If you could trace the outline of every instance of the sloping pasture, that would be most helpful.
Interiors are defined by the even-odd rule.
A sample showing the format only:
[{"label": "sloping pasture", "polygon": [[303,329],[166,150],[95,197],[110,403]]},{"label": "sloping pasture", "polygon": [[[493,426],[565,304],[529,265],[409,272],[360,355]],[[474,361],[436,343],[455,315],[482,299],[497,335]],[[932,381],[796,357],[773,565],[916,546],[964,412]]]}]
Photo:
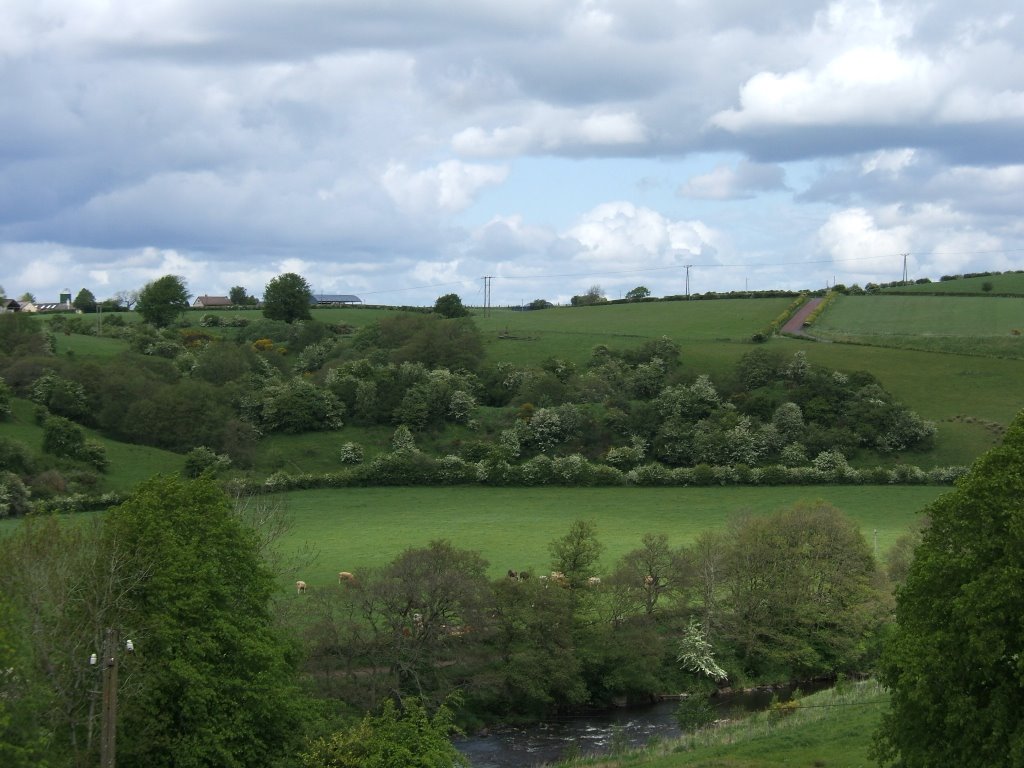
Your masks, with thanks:
[{"label": "sloping pasture", "polygon": [[[99,475],[98,491],[111,491],[128,492],[140,482],[158,473],[179,473],[184,465],[184,456],[148,446],[133,445],[106,438],[90,429],[82,427],[87,439],[98,442],[105,447],[110,466],[108,472]],[[43,428],[34,422],[34,404],[27,400],[16,398],[12,400],[12,414],[9,420],[0,420],[0,435],[23,443],[34,453],[41,454],[43,434]]]},{"label": "sloping pasture", "polygon": [[335,583],[338,570],[357,572],[384,565],[407,548],[424,546],[435,539],[448,539],[457,547],[480,552],[489,563],[492,576],[499,576],[509,569],[546,573],[550,568],[549,543],[565,534],[575,519],[594,521],[599,541],[606,547],[600,563],[606,573],[623,554],[639,546],[644,533],[666,533],[674,546],[690,543],[704,530],[723,529],[736,514],[766,514],[800,501],[825,500],[857,521],[869,545],[882,557],[900,535],[914,526],[919,510],[949,489],[925,486],[664,488],[457,488],[366,488],[296,491],[279,496],[293,525],[279,544],[283,554],[296,558],[310,545],[318,556],[301,563],[288,578],[301,578],[316,588]]},{"label": "sloping pasture", "polygon": [[[892,286],[885,288],[882,292],[948,293],[976,293],[983,296],[988,293],[1001,294],[1015,294],[1024,296],[1024,272],[1017,271],[994,275],[986,275],[902,286]],[[990,291],[985,291],[984,286],[987,284],[991,285]]]},{"label": "sloping pasture", "polygon": [[647,341],[666,336],[680,344],[697,343],[727,344],[745,342],[756,332],[764,328],[792,302],[793,298],[771,298],[629,303],[583,307],[556,307],[532,312],[493,308],[487,316],[478,310],[473,316],[483,335],[488,362],[506,362],[522,365],[535,365],[551,356],[580,364],[589,358],[595,345],[603,344],[615,349],[635,347]]},{"label": "sloping pasture", "polygon": [[999,443],[1003,429],[1024,406],[1024,361],[845,344],[831,344],[791,338],[778,338],[769,343],[768,348],[789,356],[802,349],[811,363],[847,372],[862,370],[871,372],[894,396],[924,417],[937,423],[939,431],[936,449],[926,455],[905,454],[900,460],[928,467],[971,463],[978,455]]},{"label": "sloping pasture", "polygon": [[811,332],[817,337],[832,341],[938,352],[1024,359],[1024,301],[1013,297],[925,296],[840,296],[815,323]]}]

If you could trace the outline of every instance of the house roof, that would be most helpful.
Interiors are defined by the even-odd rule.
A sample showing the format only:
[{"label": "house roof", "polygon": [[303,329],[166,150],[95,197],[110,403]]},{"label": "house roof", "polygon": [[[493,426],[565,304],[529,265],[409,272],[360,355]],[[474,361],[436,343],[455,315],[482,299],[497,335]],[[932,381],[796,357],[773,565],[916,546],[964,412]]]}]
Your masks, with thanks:
[{"label": "house roof", "polygon": [[311,298],[311,303],[362,303],[362,301],[357,295],[343,294],[314,294]]},{"label": "house roof", "polygon": [[204,296],[206,295],[197,297],[193,303],[193,306],[231,306],[232,304],[231,300],[227,297],[223,296]]}]

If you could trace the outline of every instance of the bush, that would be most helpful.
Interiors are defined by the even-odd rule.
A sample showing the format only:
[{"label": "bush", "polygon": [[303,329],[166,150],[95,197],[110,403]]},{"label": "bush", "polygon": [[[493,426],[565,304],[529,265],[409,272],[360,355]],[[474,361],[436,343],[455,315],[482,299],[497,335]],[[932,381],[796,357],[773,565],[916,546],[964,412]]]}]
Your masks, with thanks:
[{"label": "bush", "polygon": [[685,733],[692,732],[711,724],[716,718],[716,713],[707,696],[703,695],[691,695],[682,699],[675,711],[674,715],[681,731]]},{"label": "bush", "polygon": [[352,442],[347,442],[341,446],[339,454],[339,462],[345,465],[356,465],[362,463],[364,456],[364,452],[363,448],[360,444]]},{"label": "bush", "polygon": [[231,459],[225,455],[219,455],[212,450],[204,446],[200,446],[193,449],[186,454],[185,461],[182,471],[185,477],[196,478],[208,471],[215,473],[227,469],[231,466]]},{"label": "bush", "polygon": [[649,463],[640,466],[626,473],[626,478],[631,484],[648,487],[673,485],[672,471],[664,465],[656,463]]},{"label": "bush", "polygon": [[29,511],[30,507],[29,501],[30,493],[20,478],[12,472],[0,472],[0,518],[22,515]]},{"label": "bush", "polygon": [[11,389],[6,383],[4,379],[0,376],[0,419],[7,419],[11,414],[11,401],[12,393]]}]

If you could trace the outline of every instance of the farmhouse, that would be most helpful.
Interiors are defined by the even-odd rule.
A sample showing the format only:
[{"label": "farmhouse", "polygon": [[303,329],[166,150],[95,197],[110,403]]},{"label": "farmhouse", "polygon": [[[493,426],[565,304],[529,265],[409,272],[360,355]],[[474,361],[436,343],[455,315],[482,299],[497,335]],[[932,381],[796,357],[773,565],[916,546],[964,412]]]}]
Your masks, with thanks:
[{"label": "farmhouse", "polygon": [[59,302],[26,302],[21,305],[20,311],[32,313],[39,312],[67,312],[76,311],[72,303],[72,296],[70,290],[66,289],[61,292]]},{"label": "farmhouse", "polygon": [[193,308],[208,309],[224,309],[232,307],[232,301],[226,296],[210,296],[204,295],[196,298],[192,305]]},{"label": "farmhouse", "polygon": [[313,294],[310,299],[310,303],[315,306],[338,306],[363,302],[358,296],[343,294]]}]

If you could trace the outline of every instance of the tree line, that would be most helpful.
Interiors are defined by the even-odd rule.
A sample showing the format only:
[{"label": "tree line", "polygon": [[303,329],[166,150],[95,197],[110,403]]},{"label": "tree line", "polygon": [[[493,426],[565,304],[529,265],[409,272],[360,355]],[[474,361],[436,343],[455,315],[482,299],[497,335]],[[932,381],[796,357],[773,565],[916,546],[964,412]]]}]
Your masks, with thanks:
[{"label": "tree line", "polygon": [[[800,678],[868,668],[877,657],[879,632],[891,608],[887,584],[857,528],[837,510],[820,503],[802,504],[767,517],[738,517],[727,531],[706,533],[690,546],[675,545],[662,533],[644,534],[620,561],[604,566],[599,531],[582,519],[549,545],[551,572],[489,576],[489,564],[478,554],[442,541],[408,549],[384,566],[341,583],[285,595],[279,584],[294,567],[273,546],[284,520],[265,498],[231,499],[209,475],[193,480],[169,476],[152,478],[103,516],[75,524],[50,516],[28,518],[0,544],[0,660],[8,671],[0,683],[0,754],[13,756],[5,765],[90,765],[97,756],[101,712],[98,673],[88,662],[110,627],[133,641],[133,653],[122,657],[118,761],[127,766],[234,765],[336,765],[323,756],[351,741],[348,729],[366,728],[364,713],[380,713],[379,728],[396,726],[397,713],[438,712],[443,705],[464,725],[539,718],[555,712],[684,690],[707,691],[717,685]],[[713,680],[684,653],[698,640],[713,649],[704,657],[728,679]]]}]

